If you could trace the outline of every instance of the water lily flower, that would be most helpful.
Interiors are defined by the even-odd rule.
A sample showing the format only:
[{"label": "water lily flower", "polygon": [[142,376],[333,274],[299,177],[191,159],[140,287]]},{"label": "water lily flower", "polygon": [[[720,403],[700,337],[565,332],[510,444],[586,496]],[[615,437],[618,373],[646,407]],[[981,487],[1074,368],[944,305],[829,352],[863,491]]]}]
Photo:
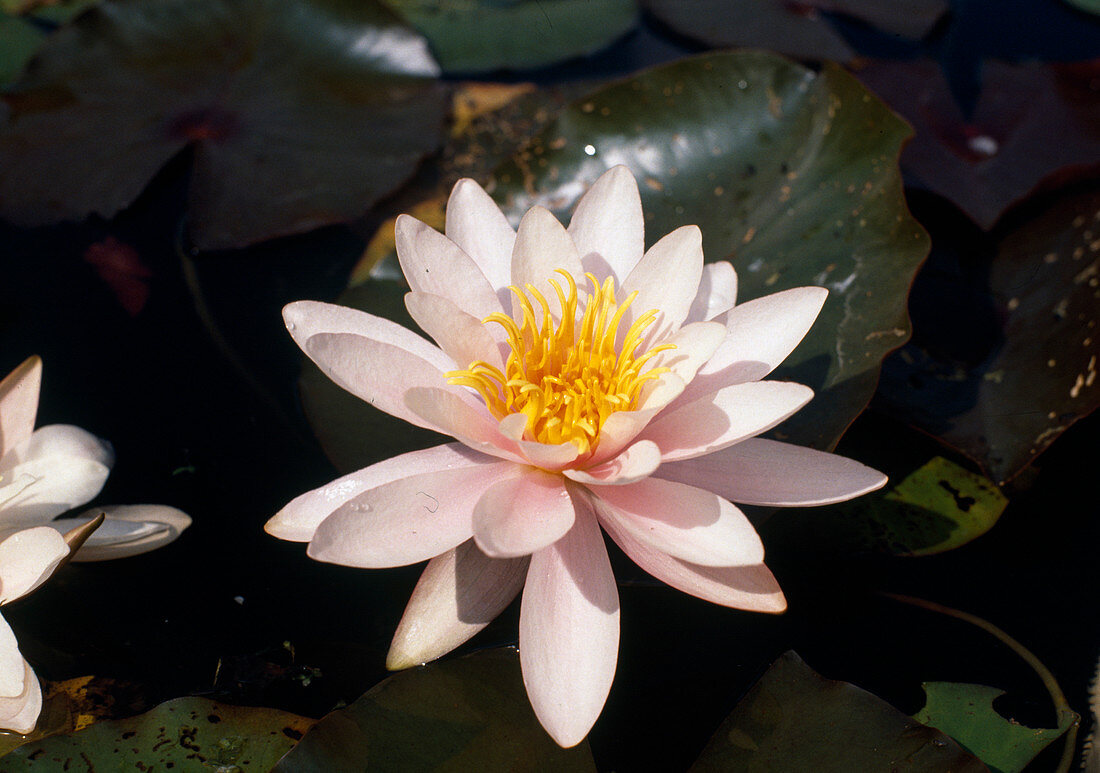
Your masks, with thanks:
[{"label": "water lily flower", "polygon": [[66,533],[103,512],[107,519],[71,558],[75,561],[92,561],[119,558],[149,551],[173,541],[192,522],[186,514],[174,508],[158,505],[96,507],[75,517],[57,518],[97,496],[105,483],[114,461],[114,451],[109,443],[78,427],[67,425],[50,425],[34,429],[43,366],[39,357],[30,357],[0,382],[0,538],[37,526],[47,526],[60,533]]},{"label": "water lily flower", "polygon": [[547,209],[533,207],[514,231],[492,199],[472,180],[460,180],[449,197],[444,235],[406,215],[396,221],[397,256],[410,287],[406,308],[435,344],[386,319],[334,305],[297,301],[283,310],[287,328],[304,352],[337,384],[385,412],[458,441],[385,460],[298,497],[272,518],[265,529],[278,538],[309,542],[308,555],[319,560],[368,569],[428,562],[396,632],[386,665],[398,669],[435,659],[467,640],[501,612],[522,589],[518,645],[523,677],[536,716],[552,737],[566,748],[582,741],[603,708],[616,669],[620,603],[601,528],[644,570],[678,590],[732,608],[778,613],[787,606],[753,526],[733,502],[766,505],[817,505],[844,500],[883,486],[885,476],[849,459],[758,437],[809,402],[813,391],[799,384],[761,380],[793,350],[815,320],[827,293],[819,287],[796,288],[735,306],[737,276],[728,261],[704,265],[700,229],[680,227],[645,250],[639,190],[630,172],[620,165],[603,174],[580,200],[567,230]]}]

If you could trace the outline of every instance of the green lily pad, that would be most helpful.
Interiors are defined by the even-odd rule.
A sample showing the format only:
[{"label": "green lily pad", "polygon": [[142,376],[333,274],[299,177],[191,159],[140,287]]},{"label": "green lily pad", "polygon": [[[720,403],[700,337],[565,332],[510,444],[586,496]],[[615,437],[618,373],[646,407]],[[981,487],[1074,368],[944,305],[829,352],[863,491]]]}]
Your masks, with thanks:
[{"label": "green lily pad", "polygon": [[280,773],[301,773],[363,770],[508,771],[595,771],[595,766],[586,741],[570,749],[560,749],[539,725],[524,691],[517,652],[511,648],[485,651],[400,672],[384,680],[346,708],[325,716],[274,769]]},{"label": "green lily pad", "polygon": [[21,746],[0,759],[0,771],[124,770],[209,769],[267,772],[303,735],[315,720],[272,709],[232,706],[190,696],[169,701],[144,714],[129,719],[100,722],[71,735],[58,735]]},{"label": "green lily pad", "polygon": [[16,78],[44,41],[47,34],[22,18],[0,13],[0,86],[4,86]]},{"label": "green lily pad", "polygon": [[640,184],[648,245],[683,224],[699,224],[708,261],[731,259],[739,275],[741,301],[801,285],[825,285],[831,293],[813,329],[773,377],[807,384],[818,393],[809,405],[777,429],[774,437],[820,448],[832,447],[874,392],[882,358],[907,340],[910,331],[905,301],[913,275],[929,250],[928,236],[906,209],[896,158],[910,128],[841,68],[829,65],[819,74],[778,56],[760,52],[706,54],[649,70],[577,99],[517,157],[496,170],[494,196],[514,219],[537,203],[566,219],[579,195],[608,167],[621,163],[631,167]]},{"label": "green lily pad", "polygon": [[927,682],[922,685],[928,701],[915,718],[924,724],[937,728],[955,739],[961,746],[981,759],[993,773],[1018,773],[1047,746],[1065,733],[1077,719],[1077,714],[1061,716],[1058,728],[1030,728],[1005,718],[994,709],[993,701],[1005,692],[990,686],[944,682]]},{"label": "green lily pad", "polygon": [[[881,407],[963,452],[980,463],[994,481],[1007,481],[1024,469],[1068,427],[1100,405],[1100,331],[1100,190],[1069,192],[1048,203],[1034,218],[1003,234],[992,261],[982,263],[983,282],[972,284],[952,275],[929,287],[928,308],[922,312],[915,295],[914,314],[926,321],[917,340],[887,361],[880,390]],[[988,333],[960,342],[956,332],[963,326],[979,331],[970,316],[976,308],[986,310]],[[959,347],[974,347],[976,339],[982,348],[976,353]]]},{"label": "green lily pad", "polygon": [[547,65],[600,50],[632,29],[637,21],[637,11],[634,0],[383,0],[426,37],[442,68],[448,72],[482,73],[498,69],[522,69]]},{"label": "green lily pad", "polygon": [[1066,0],[1064,1],[1081,10],[1094,14],[1100,15],[1100,0]]},{"label": "green lily pad", "polygon": [[97,214],[108,218],[131,203],[163,164],[186,147],[194,148],[189,197],[189,236],[200,249],[231,248],[356,217],[411,176],[421,158],[440,143],[446,99],[424,40],[375,0],[302,0],[290,4],[260,0],[111,0],[85,13],[50,37],[17,83],[3,96],[10,113],[0,132],[0,215],[22,225],[42,225]]},{"label": "green lily pad", "polygon": [[818,773],[900,770],[910,773],[952,771],[957,773],[983,771],[987,768],[939,730],[922,725],[875,696],[851,684],[825,679],[808,667],[794,652],[788,652],[772,665],[719,728],[692,769],[693,773],[732,771],[747,773],[770,771],[814,771]]}]

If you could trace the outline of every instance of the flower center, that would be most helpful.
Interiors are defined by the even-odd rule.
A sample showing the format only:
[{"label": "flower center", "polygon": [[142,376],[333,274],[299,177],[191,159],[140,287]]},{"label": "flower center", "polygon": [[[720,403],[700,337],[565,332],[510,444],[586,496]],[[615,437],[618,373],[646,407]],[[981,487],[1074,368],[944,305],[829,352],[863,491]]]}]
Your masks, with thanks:
[{"label": "flower center", "polygon": [[[601,285],[594,275],[586,273],[593,291],[578,322],[578,298],[576,284],[568,272],[559,269],[567,284],[568,294],[554,277],[547,280],[559,299],[562,315],[560,322],[553,319],[547,299],[532,284],[526,284],[526,293],[514,286],[509,288],[518,298],[522,318],[516,320],[496,311],[482,322],[499,324],[507,334],[510,350],[503,372],[484,361],[475,361],[466,369],[447,373],[449,383],[474,388],[483,398],[491,413],[499,419],[518,412],[526,416],[525,439],[548,444],[573,443],[583,456],[592,453],[598,445],[600,429],[609,416],[617,411],[635,410],[644,385],[670,369],[663,367],[642,368],[657,353],[676,347],[671,344],[658,345],[635,357],[643,333],[659,313],[655,308],[639,315],[622,338],[622,345],[616,346],[620,322],[638,293],[634,292],[621,303],[617,303],[613,278],[609,277]],[[532,297],[541,309],[541,325],[533,303]]]}]

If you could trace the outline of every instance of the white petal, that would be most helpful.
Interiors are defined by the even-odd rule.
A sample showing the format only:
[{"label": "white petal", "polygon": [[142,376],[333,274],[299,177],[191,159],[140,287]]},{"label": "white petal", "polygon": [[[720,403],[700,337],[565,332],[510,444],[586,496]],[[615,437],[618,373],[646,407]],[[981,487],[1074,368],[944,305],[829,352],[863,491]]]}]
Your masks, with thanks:
[{"label": "white petal", "polygon": [[633,411],[621,411],[612,413],[600,428],[599,444],[589,464],[596,466],[615,457],[633,441],[652,419],[667,407],[684,390],[684,383],[675,373],[666,373],[656,380],[656,387],[643,395],[640,408]]},{"label": "white petal", "polygon": [[473,517],[473,530],[475,542],[482,551],[493,558],[513,558],[531,554],[557,541],[572,527],[575,519],[575,507],[561,477],[536,470],[527,469],[518,476],[497,483],[487,489],[475,507]]},{"label": "white petal", "polygon": [[0,696],[0,728],[14,731],[21,734],[29,734],[34,728],[42,708],[42,696],[40,684],[31,667],[26,661],[21,658],[23,673],[23,690],[18,694],[10,697]]},{"label": "white petal", "polygon": [[[548,300],[551,317],[561,320],[561,306],[556,293],[547,280],[553,279],[565,290],[563,277],[555,272],[559,268],[570,274],[579,285],[584,286],[582,267],[577,249],[568,232],[548,210],[535,206],[525,213],[518,228],[511,266],[511,284],[524,290],[529,283]],[[518,299],[512,298],[513,319],[520,319]],[[535,303],[537,319],[541,326],[542,316],[540,307]]]},{"label": "white petal", "polygon": [[114,505],[91,508],[75,518],[55,521],[49,524],[63,533],[101,513],[106,515],[105,521],[88,539],[72,558],[73,562],[87,562],[117,559],[146,553],[173,542],[192,522],[190,517],[182,511],[165,505]]},{"label": "white petal", "polygon": [[770,373],[790,354],[810,329],[826,299],[827,290],[819,287],[803,287],[789,289],[735,306],[727,315],[727,336],[681,397],[681,403],[728,385],[758,380]]},{"label": "white petal", "polygon": [[450,435],[473,450],[512,461],[522,462],[523,458],[517,452],[515,443],[501,434],[498,422],[488,412],[484,405],[475,404],[460,397],[453,391],[434,388],[414,387],[407,390],[404,396],[406,406],[428,426],[440,432]]},{"label": "white petal", "polygon": [[447,205],[445,234],[453,241],[475,262],[494,289],[504,308],[508,308],[508,286],[511,282],[511,260],[516,234],[499,208],[487,193],[473,179],[463,178],[458,181],[453,188]]},{"label": "white petal", "polygon": [[650,361],[651,368],[667,367],[687,385],[694,379],[697,372],[714,354],[726,337],[726,328],[717,322],[693,322],[683,326],[672,335],[659,341],[660,345],[670,344],[676,348],[660,351]]},{"label": "white petal", "polygon": [[622,284],[623,295],[635,292],[639,293],[627,313],[624,329],[649,309],[658,309],[662,313],[645,331],[643,341],[649,342],[665,338],[679,329],[686,318],[698,291],[703,268],[702,234],[697,226],[691,225],[681,227],[666,235],[647,251]]},{"label": "white petal", "polygon": [[364,491],[401,478],[462,465],[485,464],[496,460],[477,453],[458,443],[450,443],[393,457],[344,476],[292,500],[265,524],[265,531],[278,538],[298,542],[309,542],[321,522],[343,505]]},{"label": "white petal", "polygon": [[21,530],[0,541],[0,604],[6,604],[31,592],[48,579],[69,552],[69,548],[60,534],[50,527],[42,526]]},{"label": "white petal", "polygon": [[833,454],[762,438],[750,438],[726,448],[701,457],[668,463],[657,472],[657,477],[703,488],[736,502],[757,505],[786,506],[814,506],[844,501],[883,487],[887,480],[885,475],[858,462]]},{"label": "white petal", "polygon": [[516,465],[506,462],[479,463],[467,462],[448,469],[412,475],[370,489],[354,497],[323,521],[317,529],[307,552],[317,560],[364,568],[381,568],[406,565],[429,559],[455,547],[472,536],[472,513],[477,502],[488,487],[519,472]]},{"label": "white petal", "polygon": [[110,444],[77,427],[68,425],[49,425],[37,430],[0,460],[0,531],[8,533],[26,527],[46,524],[54,517],[94,498],[101,491],[115,459]]},{"label": "white petal", "polygon": [[736,302],[737,292],[737,274],[728,260],[704,265],[698,292],[691,306],[686,321],[693,322],[711,320],[733,308]]},{"label": "white petal", "polygon": [[488,327],[480,320],[462,311],[451,301],[441,296],[424,293],[412,292],[405,296],[406,307],[413,319],[462,370],[475,361],[483,361],[503,371],[504,362],[496,342]]},{"label": "white petal", "polygon": [[724,606],[758,612],[779,613],[786,609],[786,601],[772,573],[762,564],[733,567],[704,567],[684,562],[645,544],[614,524],[605,522],[604,526],[612,538],[627,555],[647,573],[675,588],[696,597]]},{"label": "white petal", "polygon": [[532,707],[541,724],[560,746],[571,747],[583,740],[602,710],[614,676],[619,638],[619,604],[616,586],[600,530],[594,517],[586,509],[578,512],[574,526],[563,538],[532,556],[521,605],[519,632],[520,656],[523,678]]},{"label": "white petal", "polygon": [[38,402],[41,380],[42,363],[40,358],[33,356],[23,362],[0,382],[0,457],[29,437],[33,431]]},{"label": "white petal", "polygon": [[416,292],[425,292],[443,296],[453,301],[459,308],[477,318],[481,319],[496,311],[503,311],[495,290],[476,263],[455,243],[431,227],[408,215],[398,215],[395,228],[396,247],[401,267],[411,289]]},{"label": "white petal", "polygon": [[685,561],[703,566],[744,566],[762,563],[764,555],[763,545],[751,523],[732,503],[708,491],[654,478],[649,478],[628,486],[589,486],[601,523],[613,523],[617,529],[658,550]]},{"label": "white petal", "polygon": [[581,257],[584,270],[602,278],[608,275],[615,277],[617,286],[621,285],[642,257],[644,249],[644,223],[640,197],[634,177],[626,166],[618,165],[605,172],[580,199],[570,222],[569,229]]},{"label": "white petal", "polygon": [[10,698],[18,696],[25,690],[24,674],[24,659],[20,653],[15,635],[10,626],[4,618],[0,615],[0,698]]},{"label": "white petal", "polygon": [[744,383],[726,387],[689,403],[670,407],[645,428],[642,437],[654,441],[660,448],[665,462],[705,455],[771,429],[796,412],[813,398],[813,391],[805,386],[789,382],[765,381]]},{"label": "white petal", "polygon": [[644,440],[633,444],[611,460],[583,470],[564,470],[563,475],[579,483],[598,485],[628,485],[649,476],[657,469],[661,462],[660,450],[654,442]]},{"label": "white petal", "polygon": [[465,642],[481,630],[509,605],[522,588],[528,567],[528,558],[494,559],[483,554],[471,540],[429,561],[414,590],[395,633],[386,661],[387,669],[397,670],[425,663],[442,656]]}]

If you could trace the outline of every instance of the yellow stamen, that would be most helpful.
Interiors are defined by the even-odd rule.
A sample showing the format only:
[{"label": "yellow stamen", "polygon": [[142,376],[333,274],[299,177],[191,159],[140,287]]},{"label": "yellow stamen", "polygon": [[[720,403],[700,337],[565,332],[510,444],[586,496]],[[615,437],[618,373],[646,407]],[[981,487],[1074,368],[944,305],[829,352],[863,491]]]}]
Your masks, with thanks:
[{"label": "yellow stamen", "polygon": [[504,329],[510,349],[503,372],[484,361],[474,361],[467,369],[448,372],[448,383],[474,388],[483,398],[490,411],[498,419],[518,412],[526,416],[525,439],[551,444],[573,442],[583,456],[594,452],[599,442],[600,429],[613,412],[635,410],[644,385],[670,370],[665,367],[642,368],[658,353],[675,347],[671,344],[656,345],[637,357],[634,353],[659,312],[650,309],[637,318],[624,335],[622,346],[616,346],[620,324],[638,292],[631,293],[621,304],[617,301],[613,278],[609,277],[601,285],[594,275],[586,274],[593,290],[578,323],[578,290],[570,273],[559,269],[556,273],[565,278],[567,293],[555,278],[548,279],[562,310],[562,318],[556,324],[546,297],[529,283],[524,289],[509,287],[517,298],[518,320],[496,311],[482,322],[498,324]]}]

